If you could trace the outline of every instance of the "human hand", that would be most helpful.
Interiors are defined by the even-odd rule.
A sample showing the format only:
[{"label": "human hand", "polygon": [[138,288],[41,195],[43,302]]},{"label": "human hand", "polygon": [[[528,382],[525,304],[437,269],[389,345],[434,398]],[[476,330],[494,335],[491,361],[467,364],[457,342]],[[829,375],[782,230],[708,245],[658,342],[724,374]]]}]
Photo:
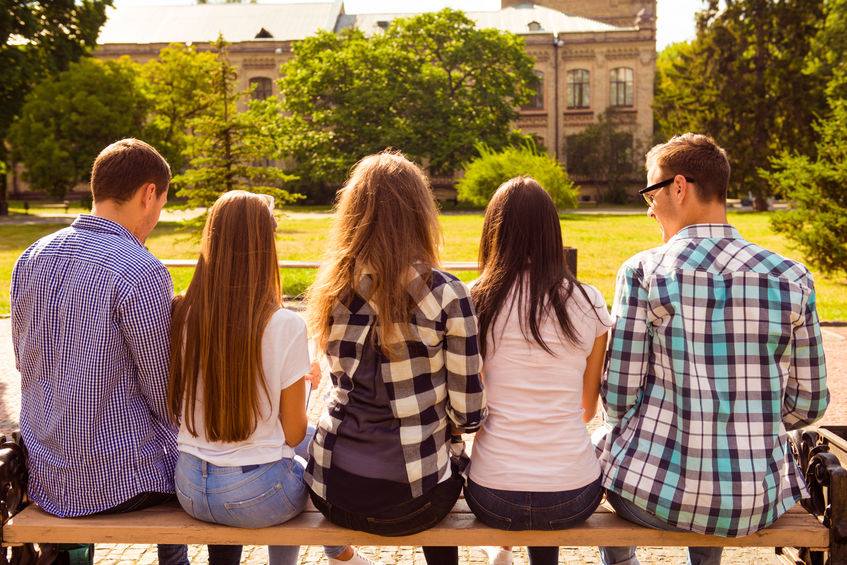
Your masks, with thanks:
[{"label": "human hand", "polygon": [[304,380],[310,383],[312,390],[316,390],[319,387],[322,376],[321,370],[319,362],[316,360],[311,363],[310,372],[303,376]]}]

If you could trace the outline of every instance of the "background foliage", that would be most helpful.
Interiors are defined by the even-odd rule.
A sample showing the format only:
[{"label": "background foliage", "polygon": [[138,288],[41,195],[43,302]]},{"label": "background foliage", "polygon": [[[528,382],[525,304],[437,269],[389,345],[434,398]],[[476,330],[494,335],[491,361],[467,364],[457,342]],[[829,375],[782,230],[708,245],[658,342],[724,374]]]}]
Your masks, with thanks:
[{"label": "background foliage", "polygon": [[515,147],[508,147],[500,151],[496,151],[482,144],[477,146],[479,156],[466,166],[463,177],[457,184],[458,197],[460,201],[479,206],[485,206],[495,191],[503,182],[518,176],[529,176],[535,179],[550,195],[558,208],[575,208],[577,203],[577,190],[558,161],[546,153],[539,150],[530,143]]}]

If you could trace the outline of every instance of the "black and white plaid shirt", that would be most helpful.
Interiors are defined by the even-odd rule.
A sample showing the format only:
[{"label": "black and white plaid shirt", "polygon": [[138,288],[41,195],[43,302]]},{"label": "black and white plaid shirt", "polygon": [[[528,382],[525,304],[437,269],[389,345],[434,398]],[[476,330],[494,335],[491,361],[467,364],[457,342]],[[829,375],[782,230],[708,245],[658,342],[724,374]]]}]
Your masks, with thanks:
[{"label": "black and white plaid shirt", "polygon": [[[406,473],[412,497],[421,496],[437,484],[447,471],[449,463],[448,421],[461,430],[469,432],[477,430],[486,414],[485,401],[480,375],[481,359],[478,343],[478,323],[467,287],[450,274],[417,263],[410,271],[410,280],[407,289],[415,304],[410,323],[402,328],[403,340],[398,354],[389,359],[381,356],[381,376],[386,385],[392,412],[398,420]],[[325,474],[331,469],[333,447],[347,410],[348,394],[356,386],[354,376],[360,363],[365,342],[377,320],[374,306],[370,302],[372,275],[365,274],[351,298],[343,303],[339,302],[332,313],[331,328],[327,349],[333,387],[327,407],[319,420],[305,479],[310,488],[322,498],[326,498]]]}]

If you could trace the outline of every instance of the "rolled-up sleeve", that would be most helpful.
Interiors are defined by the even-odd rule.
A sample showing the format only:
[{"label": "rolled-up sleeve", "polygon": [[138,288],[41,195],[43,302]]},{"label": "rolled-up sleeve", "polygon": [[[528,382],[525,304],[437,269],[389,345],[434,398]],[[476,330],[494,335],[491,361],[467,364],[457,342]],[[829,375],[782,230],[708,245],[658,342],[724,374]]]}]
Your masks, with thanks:
[{"label": "rolled-up sleeve", "polygon": [[467,287],[458,280],[451,284],[452,292],[445,307],[446,321],[444,350],[447,379],[448,400],[447,413],[453,424],[463,432],[472,433],[479,428],[487,412],[483,387],[480,374],[482,359],[479,348],[478,322]]}]

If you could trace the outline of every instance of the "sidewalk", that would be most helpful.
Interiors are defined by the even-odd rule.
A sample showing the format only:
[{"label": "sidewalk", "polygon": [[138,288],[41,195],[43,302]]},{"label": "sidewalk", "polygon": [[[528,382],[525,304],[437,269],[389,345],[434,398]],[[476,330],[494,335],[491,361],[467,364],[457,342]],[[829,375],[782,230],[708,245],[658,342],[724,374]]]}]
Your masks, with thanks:
[{"label": "sidewalk", "polygon": [[[822,424],[847,424],[847,327],[826,327],[823,332],[832,401]],[[12,348],[10,319],[0,319],[0,432],[7,432],[16,428],[20,408],[19,375],[15,368]],[[156,547],[140,545],[98,545],[95,562],[102,565],[156,564]],[[393,548],[361,547],[362,553],[382,561],[387,565],[421,565],[425,563],[420,549],[408,547]],[[736,548],[724,550],[723,565],[776,565],[780,562],[771,549],[747,549]],[[687,556],[683,548],[640,548],[638,557],[643,565],[658,565],[684,563]],[[564,548],[560,553],[560,564],[600,564],[597,548]],[[265,547],[249,546],[244,549],[242,563],[256,565],[268,562]],[[460,551],[460,564],[465,565],[488,565],[482,553],[475,548],[463,547]],[[301,550],[300,565],[326,563],[321,547],[309,547]],[[205,564],[207,560],[205,546],[190,546],[190,559],[192,563]],[[515,548],[515,565],[528,563],[525,548]],[[309,419],[315,421],[323,402],[312,402]],[[325,379],[315,398],[322,398],[329,384]]]}]

